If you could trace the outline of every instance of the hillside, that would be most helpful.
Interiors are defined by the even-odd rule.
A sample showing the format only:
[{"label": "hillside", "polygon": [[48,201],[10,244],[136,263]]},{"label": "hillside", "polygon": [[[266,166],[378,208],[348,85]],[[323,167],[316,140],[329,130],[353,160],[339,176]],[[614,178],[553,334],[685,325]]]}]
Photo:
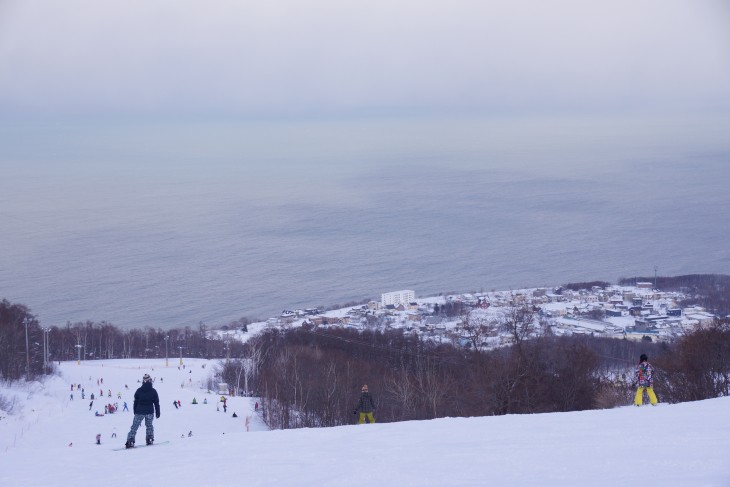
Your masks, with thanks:
[{"label": "hillside", "polygon": [[[167,369],[161,360],[129,360],[61,363],[61,376],[22,387],[0,388],[0,395],[16,398],[14,413],[0,412],[0,485],[76,485],[195,486],[218,485],[275,486],[294,485],[340,486],[361,483],[387,486],[504,485],[535,486],[629,486],[642,479],[657,486],[730,486],[730,397],[675,405],[555,414],[446,419],[319,429],[268,431],[253,410],[254,398],[230,398],[228,412],[216,411],[216,396],[200,389],[216,362],[186,359],[184,371],[172,359]],[[156,377],[155,386],[161,395],[162,417],[154,422],[157,441],[169,440],[169,444],[118,452],[133,418],[129,411],[95,418],[98,400],[89,412],[89,393],[112,390],[113,398],[104,397],[104,403],[130,401],[145,371]],[[78,390],[70,400],[70,383],[82,383],[87,399],[82,401]],[[181,399],[182,408],[174,409],[172,399]],[[95,434],[102,433],[102,445],[95,445]],[[139,445],[143,439],[143,427],[136,437]],[[247,415],[251,418],[248,433],[245,424]],[[191,405],[194,396],[201,404]]]}]

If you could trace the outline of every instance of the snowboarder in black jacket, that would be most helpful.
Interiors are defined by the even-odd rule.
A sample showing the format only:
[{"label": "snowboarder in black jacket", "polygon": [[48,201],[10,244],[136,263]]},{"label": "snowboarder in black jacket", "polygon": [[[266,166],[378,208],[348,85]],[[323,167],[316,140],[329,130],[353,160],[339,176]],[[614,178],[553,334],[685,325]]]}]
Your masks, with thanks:
[{"label": "snowboarder in black jacket", "polygon": [[160,418],[160,409],[158,393],[152,386],[152,379],[148,374],[144,374],[142,386],[135,391],[133,407],[134,420],[125,445],[128,449],[134,447],[136,433],[143,419],[145,421],[146,431],[146,444],[151,445],[154,441],[153,417]]},{"label": "snowboarder in black jacket", "polygon": [[361,394],[358,404],[353,412],[355,414],[359,413],[359,417],[358,424],[363,424],[367,416],[367,418],[369,423],[376,423],[373,414],[376,408],[372,396],[369,394],[367,385],[362,385]]}]

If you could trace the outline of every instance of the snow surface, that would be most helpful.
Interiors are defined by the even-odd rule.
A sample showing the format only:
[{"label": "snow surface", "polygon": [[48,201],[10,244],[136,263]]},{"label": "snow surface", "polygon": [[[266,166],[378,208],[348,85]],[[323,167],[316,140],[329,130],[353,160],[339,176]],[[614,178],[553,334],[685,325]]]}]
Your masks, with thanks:
[{"label": "snow surface", "polygon": [[[217,362],[184,359],[186,370],[177,370],[177,358],[165,369],[164,360],[129,360],[61,363],[61,376],[37,383],[0,387],[0,395],[18,398],[14,413],[0,412],[0,485],[66,486],[71,485],[198,486],[336,486],[366,484],[384,486],[625,486],[641,484],[668,486],[730,486],[730,397],[690,403],[568,413],[444,419],[317,429],[268,431],[253,408],[255,398],[230,398],[228,412],[216,411],[218,396],[201,388]],[[154,422],[156,441],[170,440],[170,444],[116,451],[123,444],[133,416],[129,411],[95,418],[94,411],[108,402],[130,403],[144,372],[156,377],[155,386],[161,397],[162,417]],[[98,401],[89,412],[89,393],[112,390],[113,397]],[[88,399],[82,400],[76,390],[70,400],[70,383],[82,383]],[[143,444],[144,424],[137,433],[137,445]],[[171,406],[174,399],[182,400],[181,410]],[[97,432],[102,435],[102,445],[94,444]],[[250,417],[250,431],[246,432],[246,416]],[[353,405],[357,399],[357,391],[353,391]],[[191,405],[194,396],[201,404]],[[103,377],[104,385],[95,385]],[[122,400],[115,399],[121,390]]]}]

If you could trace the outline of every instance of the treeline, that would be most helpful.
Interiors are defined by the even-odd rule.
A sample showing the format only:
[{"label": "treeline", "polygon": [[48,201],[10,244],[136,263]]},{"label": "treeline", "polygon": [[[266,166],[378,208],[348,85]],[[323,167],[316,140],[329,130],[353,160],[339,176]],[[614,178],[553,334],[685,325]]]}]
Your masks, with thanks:
[{"label": "treeline", "polygon": [[[661,290],[682,292],[689,297],[680,304],[684,306],[699,305],[720,316],[726,316],[730,314],[730,276],[714,274],[692,274],[672,277],[656,277],[656,287]],[[619,285],[632,286],[639,282],[654,282],[654,277],[619,278]]]},{"label": "treeline", "polygon": [[565,289],[568,289],[573,291],[588,290],[592,289],[594,287],[598,287],[604,289],[612,284],[605,281],[589,281],[587,282],[582,282],[568,283],[561,286]]},{"label": "treeline", "polygon": [[676,402],[730,395],[730,326],[724,322],[710,329],[697,331],[670,345],[589,336],[549,337],[522,341],[511,347],[484,352],[423,340],[401,330],[356,332],[352,330],[303,328],[284,333],[272,330],[248,343],[258,351],[259,359],[254,387],[262,399],[265,420],[270,427],[279,429],[344,425],[355,422],[353,411],[362,384],[368,384],[377,404],[376,419],[382,422],[429,419],[452,416],[474,416],[572,411],[630,405],[634,391],[631,384],[640,353],[647,353],[657,370],[656,391],[662,402]]},{"label": "treeline", "polygon": [[126,358],[163,358],[167,355],[172,359],[178,357],[217,358],[242,355],[243,346],[240,342],[232,341],[227,343],[220,339],[210,338],[205,325],[200,323],[196,330],[189,327],[167,330],[149,328],[122,330],[109,323],[87,321],[43,328],[27,306],[2,300],[0,304],[0,379],[15,380],[25,377],[30,379],[52,371],[52,362],[80,359],[84,360]]},{"label": "treeline", "polygon": [[522,341],[511,347],[484,352],[424,340],[401,330],[356,332],[352,330],[304,328],[283,332],[272,330],[249,342],[260,352],[255,387],[264,407],[264,419],[270,427],[279,429],[344,425],[355,422],[353,412],[362,384],[368,384],[378,406],[375,418],[382,422],[428,419],[451,416],[473,416],[570,411],[630,405],[634,391],[631,384],[639,355],[647,353],[657,370],[656,391],[662,402],[678,402],[730,395],[730,325],[721,321],[715,327],[690,334],[670,345],[589,336],[547,337]]}]

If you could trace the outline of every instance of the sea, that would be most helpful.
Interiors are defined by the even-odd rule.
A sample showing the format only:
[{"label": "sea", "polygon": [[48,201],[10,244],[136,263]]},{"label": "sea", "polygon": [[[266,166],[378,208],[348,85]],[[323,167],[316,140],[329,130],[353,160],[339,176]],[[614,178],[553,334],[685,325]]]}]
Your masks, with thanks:
[{"label": "sea", "polygon": [[449,293],[559,286],[569,282],[596,280],[615,282],[621,277],[730,272],[730,118],[719,116],[673,116],[531,117],[506,115],[489,117],[408,117],[293,120],[52,120],[0,124],[0,298],[27,306],[44,327],[89,321],[111,323],[121,328],[218,327],[242,318],[261,320],[295,308],[330,307],[380,298],[381,293],[411,288],[420,297]]}]

